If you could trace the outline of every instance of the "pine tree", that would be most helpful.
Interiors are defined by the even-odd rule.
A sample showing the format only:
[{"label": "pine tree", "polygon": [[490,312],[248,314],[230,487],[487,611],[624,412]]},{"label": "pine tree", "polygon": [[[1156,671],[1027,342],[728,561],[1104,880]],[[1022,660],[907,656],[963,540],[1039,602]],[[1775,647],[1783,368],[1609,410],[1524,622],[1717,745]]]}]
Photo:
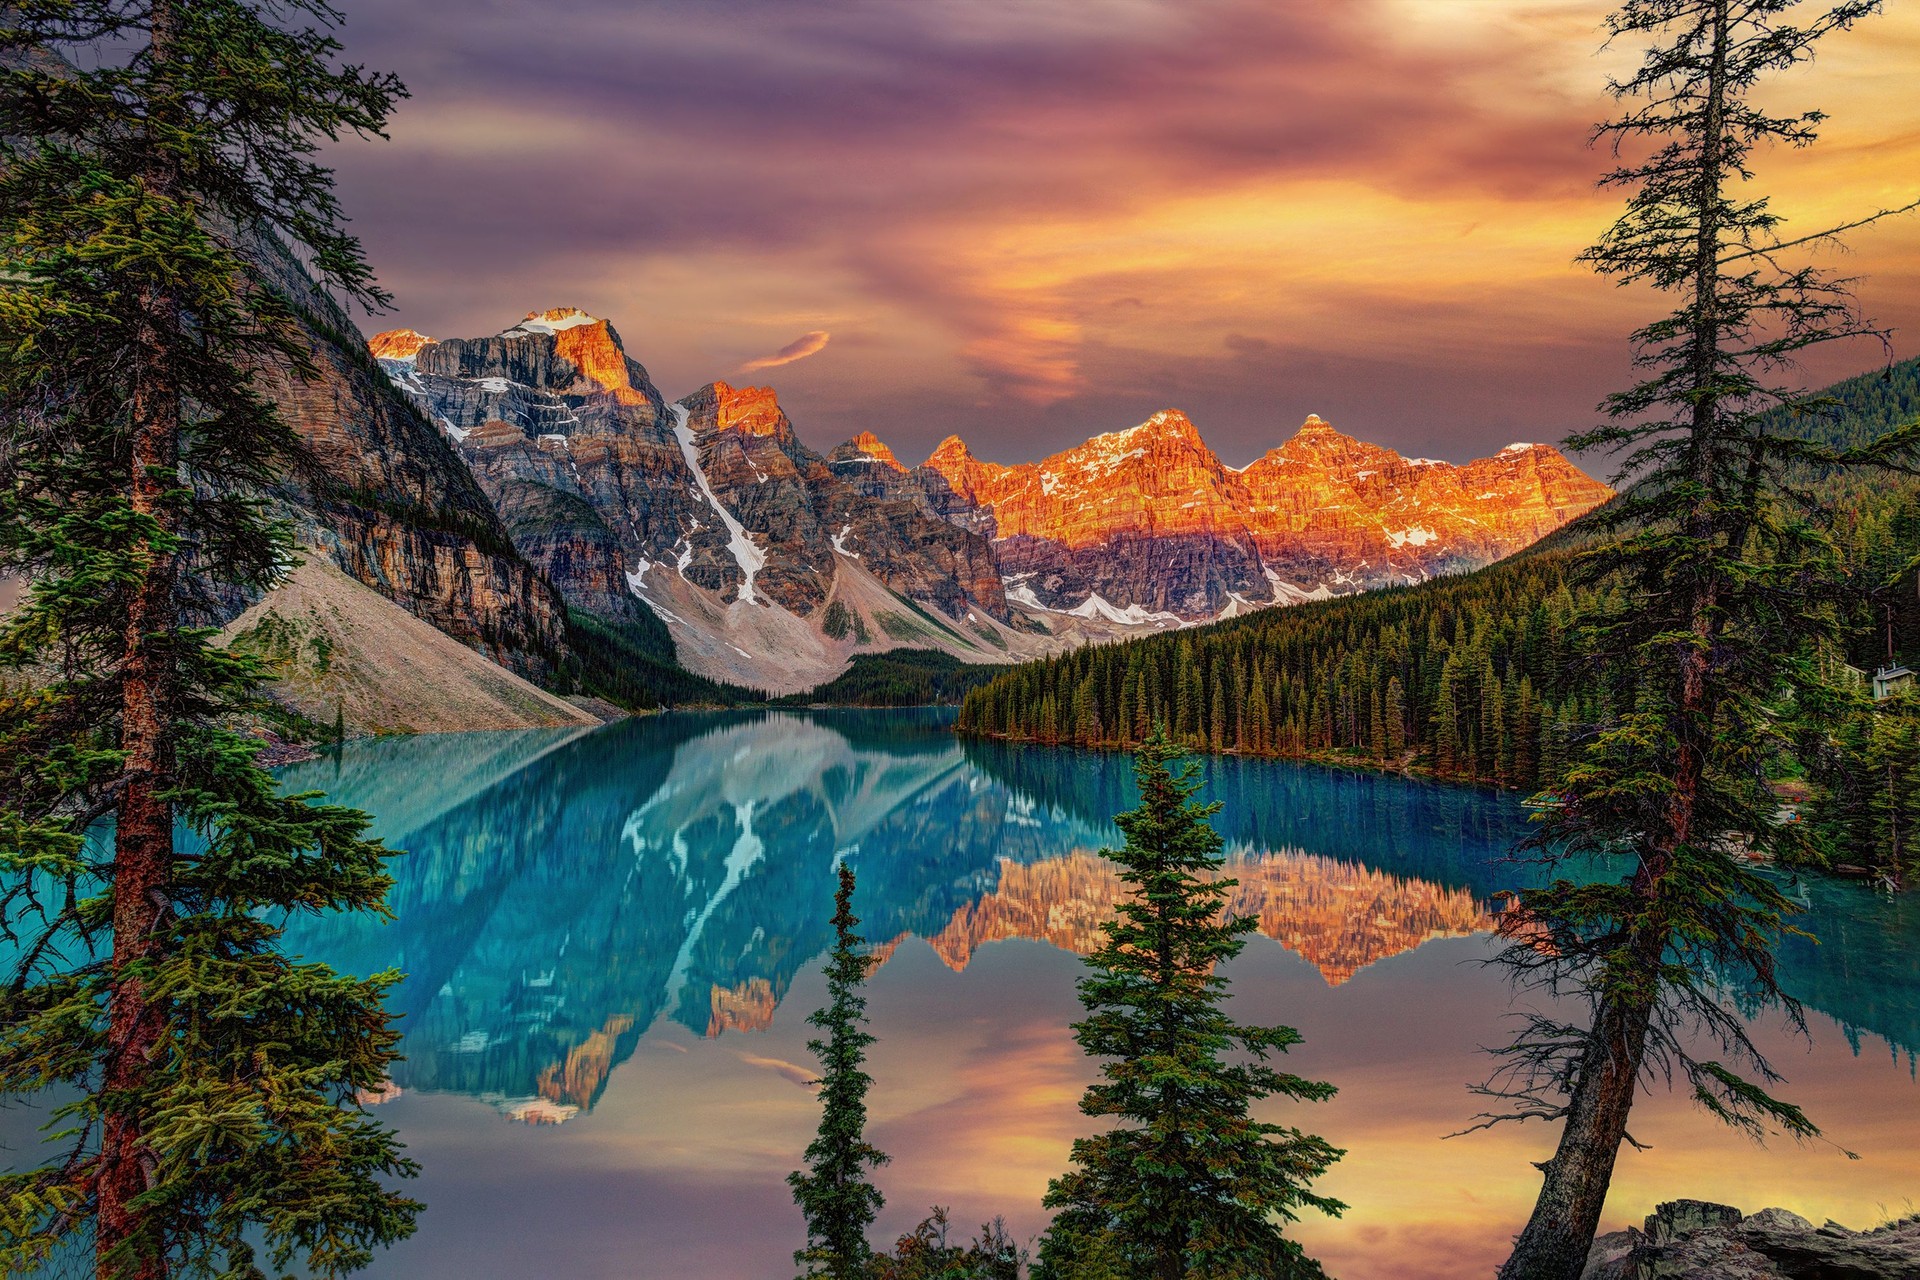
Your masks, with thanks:
[{"label": "pine tree", "polygon": [[1384,713],[1386,725],[1386,746],[1388,757],[1397,761],[1404,752],[1406,744],[1406,711],[1404,691],[1400,679],[1396,676],[1389,679],[1387,690]]},{"label": "pine tree", "polygon": [[[1194,767],[1175,775],[1168,766],[1184,752],[1158,729],[1135,755],[1141,803],[1115,820],[1127,838],[1122,850],[1110,851],[1131,891],[1078,987],[1087,1016],[1075,1025],[1076,1038],[1088,1055],[1107,1060],[1080,1104],[1087,1116],[1116,1118],[1128,1123],[1073,1144],[1074,1169],[1050,1184],[1045,1204],[1059,1211],[1041,1244],[1037,1280],[1083,1280],[1120,1259],[1126,1276],[1177,1278],[1315,1277],[1323,1273],[1280,1228],[1307,1207],[1336,1214],[1345,1206],[1310,1191],[1310,1183],[1343,1154],[1318,1137],[1250,1117],[1251,1104],[1273,1095],[1306,1102],[1332,1097],[1333,1086],[1276,1071],[1265,1060],[1301,1041],[1293,1028],[1238,1025],[1221,1006],[1229,991],[1219,968],[1240,952],[1254,919],[1221,920],[1230,879],[1219,878],[1221,841],[1207,820],[1218,805],[1197,805]],[[1223,1062],[1223,1055],[1236,1051],[1245,1061]]]},{"label": "pine tree", "polygon": [[1434,753],[1434,769],[1444,776],[1461,770],[1463,753],[1459,730],[1457,679],[1455,660],[1451,652],[1441,667],[1435,700]]},{"label": "pine tree", "polygon": [[1843,455],[1776,433],[1782,414],[1818,411],[1802,394],[1761,381],[1813,344],[1872,332],[1855,314],[1841,282],[1788,261],[1795,248],[1833,235],[1785,238],[1765,198],[1739,194],[1756,148],[1811,143],[1820,115],[1773,115],[1748,100],[1760,79],[1810,59],[1818,41],[1880,8],[1876,0],[1848,0],[1795,27],[1787,19],[1797,0],[1629,0],[1608,21],[1614,38],[1653,41],[1639,70],[1613,90],[1638,102],[1600,130],[1628,157],[1604,182],[1630,190],[1625,213],[1585,257],[1601,274],[1677,294],[1675,309],[1633,335],[1642,383],[1608,399],[1608,423],[1568,443],[1626,453],[1607,526],[1617,539],[1583,558],[1589,582],[1607,581],[1583,619],[1609,664],[1617,713],[1564,775],[1572,799],[1531,846],[1551,868],[1594,855],[1626,853],[1631,868],[1620,881],[1583,884],[1563,877],[1521,894],[1503,918],[1504,960],[1520,986],[1565,995],[1586,1021],[1531,1018],[1488,1091],[1520,1105],[1485,1119],[1549,1117],[1562,1125],[1534,1211],[1501,1273],[1505,1280],[1571,1280],[1582,1271],[1640,1084],[1678,1077],[1706,1111],[1751,1133],[1818,1134],[1805,1114],[1767,1091],[1778,1078],[1720,994],[1728,982],[1798,1022],[1800,1009],[1777,985],[1772,949],[1791,907],[1774,884],[1727,853],[1727,835],[1740,831],[1771,852],[1793,854],[1798,832],[1774,826],[1764,770],[1782,744],[1773,710],[1810,674],[1815,648],[1832,640],[1833,612],[1809,596],[1809,585],[1831,578],[1828,548],[1793,508],[1793,468],[1868,460],[1912,437]]},{"label": "pine tree", "polygon": [[1206,737],[1207,743],[1212,752],[1218,754],[1224,749],[1226,737],[1227,708],[1225,698],[1225,681],[1217,668],[1210,678],[1211,696],[1208,706],[1208,717]]},{"label": "pine tree", "polygon": [[0,1266],[10,1271],[92,1246],[97,1276],[254,1275],[263,1264],[330,1277],[366,1264],[373,1249],[409,1234],[418,1207],[386,1184],[413,1171],[394,1138],[353,1101],[382,1082],[397,1042],[382,1001],[396,974],[353,979],[280,952],[281,924],[292,911],[385,910],[385,850],[364,838],[364,814],[279,794],[251,739],[228,726],[260,708],[255,660],[212,646],[202,619],[215,595],[263,591],[293,562],[290,535],[257,498],[279,476],[296,440],[256,382],[269,365],[311,376],[312,356],[283,280],[296,248],[320,283],[371,308],[384,303],[313,153],[343,133],[378,134],[401,86],[391,77],[336,65],[335,12],[313,1],[65,0],[0,9],[0,569],[29,581],[28,597],[0,624],[0,667],[19,676],[0,700],[0,920],[18,946],[18,966],[0,992],[0,1095],[54,1097],[67,1138],[49,1163],[0,1176]]},{"label": "pine tree", "polygon": [[1173,675],[1174,687],[1172,730],[1175,736],[1184,741],[1192,738],[1199,720],[1199,695],[1196,689],[1197,678],[1194,647],[1189,639],[1182,637],[1175,651]]},{"label": "pine tree", "polygon": [[855,928],[859,922],[851,910],[855,873],[842,861],[835,901],[835,943],[826,968],[829,1002],[807,1019],[826,1036],[808,1041],[823,1070],[817,1084],[823,1113],[817,1135],[806,1151],[807,1170],[794,1172],[787,1179],[807,1224],[807,1246],[794,1254],[804,1277],[830,1277],[834,1280],[865,1280],[872,1254],[866,1235],[885,1199],[867,1179],[868,1170],[888,1162],[888,1157],[865,1140],[866,1098],[872,1079],[864,1070],[865,1052],[876,1038],[864,1029],[866,1001],[861,989],[874,963]]}]

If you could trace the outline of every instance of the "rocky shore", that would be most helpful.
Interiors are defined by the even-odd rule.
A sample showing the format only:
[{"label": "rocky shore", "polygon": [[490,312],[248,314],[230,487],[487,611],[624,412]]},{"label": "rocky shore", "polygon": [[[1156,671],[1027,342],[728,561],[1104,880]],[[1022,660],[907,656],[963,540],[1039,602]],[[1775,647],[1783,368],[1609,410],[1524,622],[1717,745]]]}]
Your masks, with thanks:
[{"label": "rocky shore", "polygon": [[1915,1280],[1920,1277],[1920,1215],[1913,1215],[1870,1230],[1855,1231],[1830,1221],[1820,1227],[1786,1209],[1770,1208],[1745,1216],[1737,1208],[1703,1201],[1681,1200],[1661,1204],[1642,1226],[1595,1239],[1582,1280]]}]

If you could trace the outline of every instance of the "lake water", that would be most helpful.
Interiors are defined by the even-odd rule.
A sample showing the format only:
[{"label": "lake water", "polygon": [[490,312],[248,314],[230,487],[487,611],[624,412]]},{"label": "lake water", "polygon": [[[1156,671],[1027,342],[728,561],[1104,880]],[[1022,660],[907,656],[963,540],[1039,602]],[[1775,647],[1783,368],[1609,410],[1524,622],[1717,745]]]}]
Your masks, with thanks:
[{"label": "lake water", "polygon": [[[968,1226],[999,1213],[1022,1239],[1042,1229],[1041,1193],[1086,1125],[1075,1104],[1093,1069],[1070,1038],[1075,978],[1119,887],[1097,850],[1120,839],[1109,817],[1133,802],[1125,757],[960,743],[937,712],[653,716],[590,732],[471,734],[364,742],[286,772],[287,783],[369,809],[398,859],[393,923],[323,919],[297,928],[294,948],[358,972],[399,967],[406,1058],[381,1109],[426,1168],[416,1190],[429,1206],[416,1238],[386,1254],[371,1275],[428,1279],[789,1277],[800,1224],[785,1184],[817,1122],[804,1017],[821,1002],[836,858],[858,871],[857,914],[886,957],[870,982],[873,1140],[893,1158],[876,1178],[887,1199],[875,1240],[905,1231],[936,1202]],[[1498,974],[1483,967],[1493,894],[1517,873],[1501,861],[1527,816],[1513,797],[1392,777],[1222,759],[1206,765],[1243,911],[1262,927],[1229,971],[1241,1019],[1294,1024],[1307,1038],[1287,1065],[1341,1087],[1332,1103],[1268,1109],[1349,1151],[1320,1188],[1352,1205],[1344,1220],[1305,1220],[1296,1235],[1346,1280],[1487,1275],[1529,1209],[1552,1133],[1515,1127],[1448,1140],[1477,1110],[1464,1085],[1483,1077],[1512,1001]],[[1686,1195],[1867,1226],[1920,1203],[1920,1092],[1911,1051],[1920,1044],[1920,900],[1891,901],[1849,884],[1802,884],[1819,944],[1788,947],[1786,984],[1809,1003],[1810,1043],[1761,1027],[1789,1086],[1837,1145],[1754,1147],[1663,1092],[1642,1099],[1632,1130],[1652,1150],[1623,1154],[1606,1225],[1638,1221],[1658,1200]]]}]

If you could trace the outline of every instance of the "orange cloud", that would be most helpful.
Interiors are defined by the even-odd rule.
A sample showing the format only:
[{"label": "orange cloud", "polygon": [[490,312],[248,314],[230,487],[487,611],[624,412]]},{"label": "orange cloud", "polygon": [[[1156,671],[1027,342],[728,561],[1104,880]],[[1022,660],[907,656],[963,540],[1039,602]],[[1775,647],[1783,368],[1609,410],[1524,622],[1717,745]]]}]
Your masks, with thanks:
[{"label": "orange cloud", "polygon": [[808,332],[771,355],[756,358],[741,365],[739,372],[748,372],[791,364],[816,354],[826,346],[830,338],[829,332],[821,330]]}]

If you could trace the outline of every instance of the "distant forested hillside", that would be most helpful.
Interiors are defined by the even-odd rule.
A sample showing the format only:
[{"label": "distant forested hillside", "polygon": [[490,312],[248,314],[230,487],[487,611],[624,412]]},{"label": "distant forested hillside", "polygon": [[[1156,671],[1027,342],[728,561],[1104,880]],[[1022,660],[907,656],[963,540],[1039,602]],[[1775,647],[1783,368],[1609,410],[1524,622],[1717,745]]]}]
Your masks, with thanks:
[{"label": "distant forested hillside", "polygon": [[778,699],[781,705],[808,705],[819,704],[866,707],[898,707],[952,704],[1005,668],[972,664],[939,650],[903,649],[856,655],[848,671],[809,692]]},{"label": "distant forested hillside", "polygon": [[1920,419],[1920,359],[1914,359],[1838,382],[1821,393],[1834,402],[1794,433],[1844,447],[1859,447],[1897,427]]},{"label": "distant forested hillside", "polygon": [[767,700],[764,691],[724,684],[686,670],[675,657],[672,641],[664,625],[643,605],[636,611],[638,622],[616,621],[583,611],[568,610],[568,657],[551,682],[560,694],[584,693],[630,709],[686,707],[728,707],[757,705]]},{"label": "distant forested hillside", "polygon": [[[1261,613],[1217,624],[1084,650],[1010,669],[966,696],[959,720],[960,731],[979,736],[1103,747],[1129,747],[1160,720],[1195,749],[1345,761],[1424,770],[1445,778],[1536,788],[1548,783],[1591,731],[1628,697],[1570,624],[1576,614],[1573,560],[1589,532],[1576,525],[1548,545],[1464,576]],[[1914,563],[1920,555],[1920,479],[1882,474],[1814,480],[1823,520],[1840,564],[1847,662],[1868,670],[1884,661],[1890,626],[1896,657],[1920,661],[1920,597],[1916,596]],[[1920,414],[1920,359],[1836,385],[1832,414],[1791,428],[1832,443],[1853,446]],[[1611,610],[1629,607],[1617,593],[1599,602]]]}]

